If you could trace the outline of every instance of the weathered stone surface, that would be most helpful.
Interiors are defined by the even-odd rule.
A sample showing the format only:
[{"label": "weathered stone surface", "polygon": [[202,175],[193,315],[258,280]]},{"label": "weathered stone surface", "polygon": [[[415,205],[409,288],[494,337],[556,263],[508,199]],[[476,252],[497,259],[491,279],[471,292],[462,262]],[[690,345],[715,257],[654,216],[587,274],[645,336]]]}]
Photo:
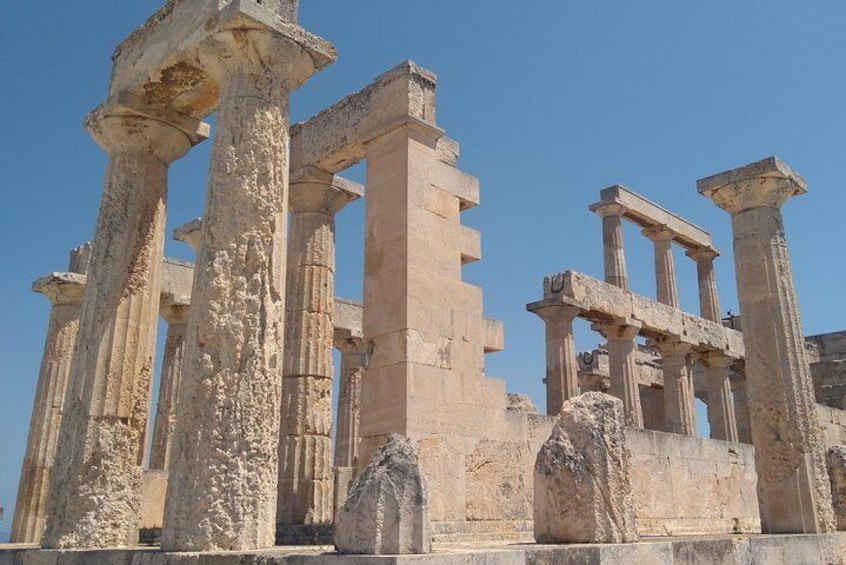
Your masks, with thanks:
[{"label": "weathered stone surface", "polygon": [[418,554],[431,552],[431,535],[427,504],[426,484],[418,463],[418,449],[413,441],[392,434],[385,445],[378,452],[354,481],[348,498],[335,517],[335,546],[340,553],[365,554]]},{"label": "weathered stone surface", "polygon": [[483,440],[467,458],[466,466],[467,510],[467,521],[489,520],[522,520],[532,515],[532,504],[531,479],[533,453],[528,442]]},{"label": "weathered stone surface", "polygon": [[535,539],[540,543],[616,543],[638,541],[631,484],[631,456],[626,446],[623,402],[602,393],[589,392],[564,403],[559,422],[537,456],[534,473],[534,522]]},{"label": "weathered stone surface", "polygon": [[831,485],[833,506],[838,530],[846,530],[846,445],[833,446],[829,448],[827,454],[827,467]]}]

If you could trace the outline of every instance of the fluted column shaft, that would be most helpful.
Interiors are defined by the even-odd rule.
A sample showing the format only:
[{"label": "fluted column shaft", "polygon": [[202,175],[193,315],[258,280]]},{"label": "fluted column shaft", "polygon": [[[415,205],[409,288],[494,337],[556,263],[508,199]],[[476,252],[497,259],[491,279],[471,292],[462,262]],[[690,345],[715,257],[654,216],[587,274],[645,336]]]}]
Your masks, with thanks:
[{"label": "fluted column shaft", "polygon": [[733,360],[718,353],[698,357],[704,368],[708,397],[707,413],[711,431],[711,438],[735,442],[738,441],[738,434],[736,420],[732,402],[732,392],[731,383],[729,378],[730,368]]},{"label": "fluted column shaft", "polygon": [[45,547],[94,548],[129,546],[137,543],[141,488],[141,469],[158,313],[165,218],[168,164],[186,152],[193,143],[186,134],[165,122],[135,115],[123,107],[107,103],[89,116],[88,127],[95,139],[110,156],[97,226],[92,244],[89,273],[81,310],[77,349],[72,365],[48,510],[49,518],[44,538]]},{"label": "fluted column shaft", "polygon": [[720,305],[716,282],[716,278],[714,268],[714,259],[719,255],[715,250],[703,249],[692,250],[687,253],[697,264],[698,283],[700,303],[700,317],[717,323],[721,323]]},{"label": "fluted column shaft", "polygon": [[79,322],[80,309],[85,283],[85,275],[75,273],[55,273],[34,282],[33,290],[44,294],[52,304],[48,325],[46,340],[35,394],[26,450],[22,468],[10,540],[13,543],[40,543],[46,523],[48,494],[52,476],[59,428],[61,424],[65,395]]},{"label": "fluted column shaft", "polygon": [[746,355],[746,381],[757,473],[762,529],[768,533],[813,533],[833,531],[835,524],[825,458],[825,443],[817,416],[814,395],[780,208],[787,199],[805,191],[805,181],[775,157],[699,181],[698,190],[731,214],[739,304],[743,321],[743,333]]},{"label": "fluted column shaft", "polygon": [[607,204],[595,211],[602,219],[604,256],[605,281],[622,289],[628,290],[628,282],[622,223],[622,217],[625,212],[625,208],[617,204]]},{"label": "fluted column shaft", "polygon": [[288,248],[285,348],[283,374],[279,477],[280,500],[278,504],[277,523],[281,525],[331,523],[333,516],[332,428],[332,359],[334,328],[335,216],[355,196],[333,185],[333,176],[312,171],[291,185],[290,206],[292,212]]},{"label": "fluted column shaft", "polygon": [[733,396],[734,410],[738,437],[738,441],[749,444],[752,443],[751,427],[745,377],[744,378],[731,379],[730,383]]},{"label": "fluted column shaft", "polygon": [[638,428],[643,428],[643,418],[635,357],[637,346],[634,340],[639,333],[641,326],[633,320],[622,322],[595,326],[608,341],[610,382],[610,394],[623,400],[627,425]]},{"label": "fluted column shaft", "polygon": [[176,419],[177,398],[183,366],[189,304],[171,303],[161,304],[160,314],[167,321],[168,327],[163,356],[161,374],[149,463],[150,470],[167,471],[169,463]]},{"label": "fluted column shaft", "polygon": [[664,226],[657,226],[643,230],[644,235],[652,241],[654,246],[654,259],[657,301],[675,308],[679,308],[679,302],[672,245],[673,241],[673,233]]},{"label": "fluted column shaft", "polygon": [[696,428],[694,402],[694,392],[692,386],[691,376],[690,345],[677,341],[662,341],[656,345],[662,355],[663,365],[664,394],[665,408],[665,431],[690,436],[696,436]]},{"label": "fluted column shaft", "polygon": [[161,546],[170,551],[248,550],[272,547],[275,540],[284,312],[288,194],[288,92],[302,83],[314,70],[310,53],[281,35],[241,29],[219,32],[202,46],[199,59],[221,87],[210,169],[201,248],[196,261],[175,432],[171,458]]},{"label": "fluted column shaft", "polygon": [[566,305],[556,305],[542,308],[535,313],[544,320],[546,331],[546,371],[547,415],[559,415],[564,402],[578,395],[578,364],[573,333],[573,320],[579,315],[579,309],[575,307]]},{"label": "fluted column shaft", "polygon": [[335,467],[355,467],[359,455],[360,429],[361,383],[367,363],[367,344],[362,338],[348,338],[348,339],[336,341],[335,346],[341,353],[341,358],[335,451]]}]

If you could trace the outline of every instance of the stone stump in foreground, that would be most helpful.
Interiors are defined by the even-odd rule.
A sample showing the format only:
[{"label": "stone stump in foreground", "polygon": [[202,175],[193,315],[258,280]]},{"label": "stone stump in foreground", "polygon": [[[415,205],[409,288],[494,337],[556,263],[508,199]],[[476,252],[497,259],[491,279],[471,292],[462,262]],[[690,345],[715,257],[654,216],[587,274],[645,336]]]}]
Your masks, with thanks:
[{"label": "stone stump in foreground", "polygon": [[829,448],[827,455],[827,467],[831,485],[833,505],[838,531],[846,531],[846,445],[838,445]]},{"label": "stone stump in foreground", "polygon": [[431,552],[431,528],[428,516],[426,486],[418,464],[418,449],[415,442],[392,433],[385,445],[376,454],[355,480],[345,504],[337,510],[335,521],[335,545],[340,554],[419,554]]},{"label": "stone stump in foreground", "polygon": [[626,446],[624,433],[625,419],[622,401],[607,394],[588,392],[564,403],[559,421],[537,456],[534,473],[534,533],[537,543],[612,543],[633,542],[638,540],[631,483],[631,456]]}]

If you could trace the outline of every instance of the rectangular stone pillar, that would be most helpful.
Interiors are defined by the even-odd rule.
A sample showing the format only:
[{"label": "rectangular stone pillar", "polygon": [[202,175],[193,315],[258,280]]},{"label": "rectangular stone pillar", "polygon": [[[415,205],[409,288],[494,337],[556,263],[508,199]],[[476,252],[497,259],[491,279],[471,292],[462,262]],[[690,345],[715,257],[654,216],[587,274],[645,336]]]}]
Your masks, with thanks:
[{"label": "rectangular stone pillar", "polygon": [[780,208],[791,197],[806,192],[806,182],[779,159],[771,158],[697,181],[698,190],[731,215],[739,302],[743,324],[743,335],[746,352],[746,378],[757,472],[762,528],[766,533],[821,533],[835,530],[830,487],[827,477],[823,436],[816,413],[812,381],[804,346],[804,341]]}]

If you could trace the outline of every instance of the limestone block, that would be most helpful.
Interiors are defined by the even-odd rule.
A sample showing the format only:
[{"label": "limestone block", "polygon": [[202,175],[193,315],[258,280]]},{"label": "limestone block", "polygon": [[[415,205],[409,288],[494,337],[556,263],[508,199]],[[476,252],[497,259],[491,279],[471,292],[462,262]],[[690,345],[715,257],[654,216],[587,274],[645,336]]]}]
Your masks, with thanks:
[{"label": "limestone block", "polygon": [[426,484],[418,464],[418,449],[415,442],[392,433],[385,446],[380,449],[354,481],[348,498],[335,517],[335,546],[341,554],[418,554],[431,552],[431,537],[427,506]]},{"label": "limestone block", "polygon": [[165,499],[167,488],[167,474],[165,471],[149,470],[143,472],[143,482],[141,494],[141,512],[139,525],[139,529],[144,530],[157,529],[162,527],[163,520]]},{"label": "limestone block", "polygon": [[537,456],[534,473],[534,526],[535,538],[538,543],[616,543],[637,541],[631,478],[630,454],[627,448],[624,430],[624,411],[622,401],[602,393],[589,392],[568,401],[563,406],[559,422]]},{"label": "limestone block", "polygon": [[838,530],[842,531],[846,530],[846,445],[840,445],[829,448],[827,454],[827,467],[831,485],[833,506]]},{"label": "limestone block", "polygon": [[526,442],[482,440],[474,451],[467,456],[466,469],[467,507],[467,519],[472,521],[479,520],[518,520],[531,519],[532,513],[531,474],[533,463],[533,453]]}]

